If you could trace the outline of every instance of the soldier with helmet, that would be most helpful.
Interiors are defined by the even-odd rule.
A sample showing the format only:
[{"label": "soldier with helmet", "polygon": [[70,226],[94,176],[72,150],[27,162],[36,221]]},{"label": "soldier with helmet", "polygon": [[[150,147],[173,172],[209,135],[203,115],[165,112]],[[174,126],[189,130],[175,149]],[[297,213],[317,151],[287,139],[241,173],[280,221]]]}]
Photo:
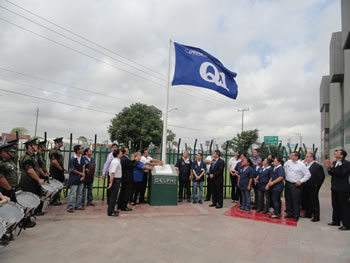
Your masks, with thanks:
[{"label": "soldier with helmet", "polygon": [[[50,175],[55,179],[63,183],[65,179],[64,174],[64,159],[63,155],[60,150],[60,149],[63,145],[63,137],[62,137],[54,139],[54,141],[55,145],[53,149],[52,148],[49,154],[50,162]],[[62,191],[59,191],[54,198],[52,202],[53,205],[61,205],[60,198],[60,192]]]},{"label": "soldier with helmet", "polygon": [[16,189],[18,186],[18,178],[16,168],[11,161],[11,159],[15,155],[16,151],[13,147],[13,144],[5,144],[0,146],[0,192],[5,195],[10,197],[11,201],[17,202],[16,201],[16,197],[15,193]]}]

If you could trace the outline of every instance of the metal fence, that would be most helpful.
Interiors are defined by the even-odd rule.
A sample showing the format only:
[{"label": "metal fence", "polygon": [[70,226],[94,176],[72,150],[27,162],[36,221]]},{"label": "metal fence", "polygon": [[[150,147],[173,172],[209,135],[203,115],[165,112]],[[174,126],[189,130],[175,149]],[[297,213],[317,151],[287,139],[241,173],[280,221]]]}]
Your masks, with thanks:
[{"label": "metal fence", "polygon": [[[97,178],[94,182],[93,189],[95,198],[104,200],[106,198],[107,186],[107,178],[101,179],[104,164],[110,151],[109,144],[101,144],[97,143],[97,134],[93,143],[82,145],[85,147],[90,147],[93,152],[93,157],[96,163],[96,174]],[[212,154],[212,151],[219,148],[218,145],[213,146],[213,141],[204,149],[201,143],[198,148],[196,139],[192,149],[185,142],[184,149],[188,151],[190,160],[195,160],[195,156],[198,152],[202,153],[204,159]],[[231,157],[233,157],[233,152],[228,150],[227,146],[225,151],[221,151],[221,157],[225,162],[226,168],[224,172],[224,198],[228,198],[231,193],[231,186],[230,175],[228,169],[228,164]],[[184,150],[181,150],[181,139],[179,139],[176,146],[168,144],[166,158],[166,164],[175,164],[178,159],[181,158]],[[69,171],[69,160],[74,154],[73,147],[74,147],[72,134],[70,134],[70,144],[65,144],[61,151],[64,156],[64,166],[65,170]],[[161,159],[163,149],[150,147],[150,157],[157,159]],[[131,148],[131,144],[129,141],[129,157],[131,157],[137,150]],[[54,146],[51,142],[46,151],[46,160],[48,160],[48,153]],[[19,155],[21,156],[25,150],[22,144],[19,148]],[[203,186],[204,194],[206,194],[207,184],[206,179]],[[286,150],[282,157],[287,158],[288,154]],[[49,166],[49,161],[47,161],[47,166]],[[142,141],[140,144],[142,149]]]}]

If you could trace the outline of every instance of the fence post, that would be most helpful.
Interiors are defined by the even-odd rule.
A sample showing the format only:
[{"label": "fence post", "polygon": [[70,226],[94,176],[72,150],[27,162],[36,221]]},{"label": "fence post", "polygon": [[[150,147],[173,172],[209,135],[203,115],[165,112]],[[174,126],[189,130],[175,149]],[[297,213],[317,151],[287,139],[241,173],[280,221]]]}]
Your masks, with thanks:
[{"label": "fence post", "polygon": [[179,158],[180,146],[181,142],[181,138],[179,138],[177,152],[177,159],[176,162]]},{"label": "fence post", "polygon": [[93,149],[94,153],[94,158],[96,162],[96,154],[97,140],[97,134],[95,134],[94,143],[95,147],[94,145],[94,151]]},{"label": "fence post", "polygon": [[193,151],[193,155],[195,158],[196,153],[197,139],[195,139],[194,147]]},{"label": "fence post", "polygon": [[209,154],[212,155],[212,145],[214,140],[211,140],[211,141],[209,149]]},{"label": "fence post", "polygon": [[74,134],[70,133],[70,141],[69,152],[68,165],[68,169],[66,170],[69,170],[69,164],[71,157],[72,147],[73,141],[72,143],[73,139],[73,135]]}]

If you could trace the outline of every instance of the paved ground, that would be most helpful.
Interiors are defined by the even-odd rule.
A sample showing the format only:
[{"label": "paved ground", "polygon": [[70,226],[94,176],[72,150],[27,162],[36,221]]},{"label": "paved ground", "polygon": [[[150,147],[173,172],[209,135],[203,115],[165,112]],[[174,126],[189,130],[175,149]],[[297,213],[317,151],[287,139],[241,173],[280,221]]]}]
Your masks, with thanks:
[{"label": "paved ground", "polygon": [[332,263],[341,262],[350,262],[350,232],[339,232],[336,227],[327,226],[331,216],[329,183],[325,183],[321,190],[321,222],[311,223],[309,219],[301,219],[296,227],[280,225],[225,216],[222,214],[232,206],[229,200],[225,200],[224,209],[218,209],[209,208],[207,203],[203,205],[183,203],[176,207],[151,207],[147,205],[139,205],[131,212],[123,212],[119,218],[111,218],[106,216],[106,205],[100,202],[93,208],[71,214],[66,213],[63,207],[53,207],[49,213],[39,219],[37,227],[25,231],[5,248],[0,248],[0,262],[35,262],[39,263],[70,262],[218,262],[328,262]]}]

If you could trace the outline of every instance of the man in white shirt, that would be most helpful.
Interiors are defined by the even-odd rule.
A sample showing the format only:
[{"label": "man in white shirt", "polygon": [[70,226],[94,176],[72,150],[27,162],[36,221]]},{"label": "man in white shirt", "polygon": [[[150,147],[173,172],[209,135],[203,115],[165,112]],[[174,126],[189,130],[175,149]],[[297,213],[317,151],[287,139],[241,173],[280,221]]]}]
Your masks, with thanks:
[{"label": "man in white shirt", "polygon": [[209,172],[211,164],[213,158],[213,154],[208,156],[207,156],[205,160],[207,171],[207,190],[206,199],[203,201],[209,201],[211,200],[212,192],[212,180],[209,176]]},{"label": "man in white shirt", "polygon": [[306,182],[310,179],[311,175],[309,170],[304,163],[300,161],[300,152],[293,152],[291,155],[291,160],[287,161],[285,165],[285,178],[286,184],[285,189],[285,195],[287,215],[288,218],[292,218],[296,221],[298,221],[300,214],[300,209],[302,193],[302,184]]},{"label": "man in white shirt", "polygon": [[[149,151],[147,150],[142,150],[141,152],[142,156],[140,161],[144,164],[146,168],[150,168],[151,166],[162,165],[163,165],[163,162],[159,160],[153,158],[149,156]],[[145,194],[147,187],[148,178],[150,178],[151,174],[151,170],[144,170],[143,182],[139,200],[140,200],[140,203],[147,203],[147,201],[145,199]]]},{"label": "man in white shirt", "polygon": [[108,210],[107,212],[108,216],[117,216],[120,214],[115,209],[116,202],[121,182],[122,173],[122,169],[120,161],[121,155],[122,157],[122,152],[118,149],[117,149],[113,151],[113,155],[114,159],[111,162],[109,168],[109,182],[108,189],[107,187],[109,197],[108,204]]}]

